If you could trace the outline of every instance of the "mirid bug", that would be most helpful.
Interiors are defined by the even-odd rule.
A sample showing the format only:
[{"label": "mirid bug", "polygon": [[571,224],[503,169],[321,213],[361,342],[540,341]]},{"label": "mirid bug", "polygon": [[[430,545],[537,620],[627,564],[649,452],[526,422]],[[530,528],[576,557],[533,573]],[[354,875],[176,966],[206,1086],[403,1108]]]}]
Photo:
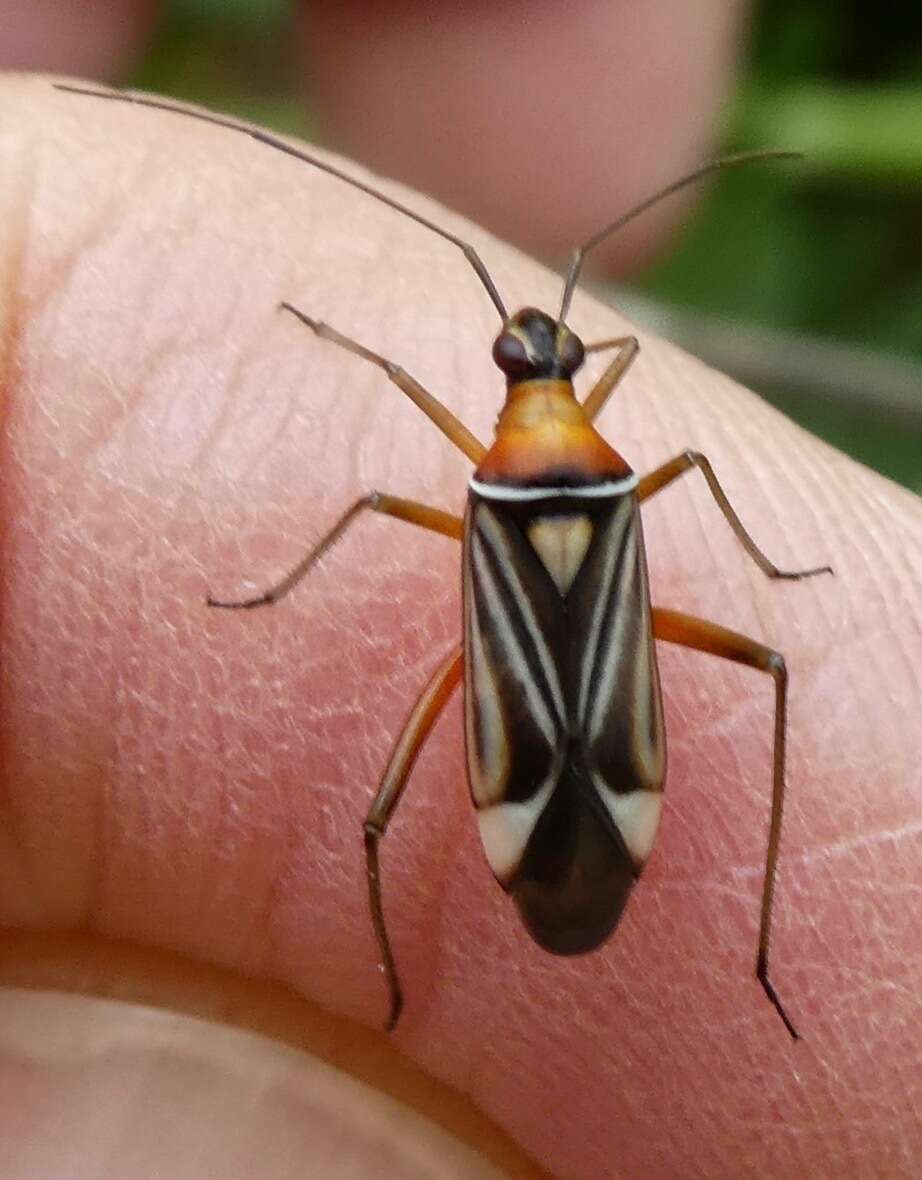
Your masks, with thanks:
[{"label": "mirid bug", "polygon": [[[611,935],[650,853],[659,821],[666,766],[666,745],[654,640],[663,640],[762,670],[773,678],[775,692],[772,803],[763,881],[756,977],[793,1038],[798,1036],[768,977],[768,951],[784,798],[787,677],[783,656],[767,646],[710,622],[651,605],[639,506],[691,468],[700,470],[717,505],[751,560],[770,578],[797,579],[833,571],[827,566],[799,571],[781,571],[763,554],[737,516],[706,457],[690,449],[641,478],[594,428],[595,420],[638,353],[633,335],[584,345],[565,321],[586,253],[651,205],[721,167],[793,156],[787,152],[750,153],[717,160],[666,187],[600,230],[573,253],[557,316],[529,307],[510,316],[488,271],[471,245],[377,190],[269,134],[229,120],[148,97],[61,86],[62,90],[171,111],[237,131],[340,179],[459,247],[502,318],[492,357],[506,379],[506,396],[489,449],[403,368],[284,301],[283,307],[317,335],[377,366],[474,464],[464,517],[378,491],[360,497],[283,580],[258,597],[238,601],[208,600],[211,606],[246,610],[278,601],[291,591],[365,510],[380,513],[462,541],[463,639],[439,665],[417,700],[393,749],[364,827],[370,912],[389,988],[388,1029],[395,1027],[404,1003],[382,905],[378,850],[423,744],[462,676],[468,778],[486,857],[499,884],[511,895],[533,940],[554,955],[575,955],[595,950]],[[576,396],[572,380],[590,352],[616,354],[582,401]]]}]

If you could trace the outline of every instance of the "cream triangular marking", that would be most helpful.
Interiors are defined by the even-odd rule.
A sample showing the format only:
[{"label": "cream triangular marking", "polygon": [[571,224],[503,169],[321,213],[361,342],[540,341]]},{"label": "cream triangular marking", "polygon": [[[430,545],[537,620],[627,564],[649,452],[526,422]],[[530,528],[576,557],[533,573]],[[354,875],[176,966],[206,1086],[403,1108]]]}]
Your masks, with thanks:
[{"label": "cream triangular marking", "polygon": [[538,517],[528,529],[528,538],[544,566],[554,581],[561,595],[567,594],[584,560],[592,538],[593,527],[590,518],[581,514]]},{"label": "cream triangular marking", "polygon": [[556,773],[547,779],[528,800],[515,803],[501,803],[478,809],[477,818],[482,842],[487,859],[494,874],[502,884],[507,885],[520,864],[531,836],[549,801],[556,783]]},{"label": "cream triangular marking", "polygon": [[636,789],[624,794],[613,791],[605,784],[598,781],[598,776],[594,774],[599,795],[611,818],[621,835],[637,867],[642,868],[652,849],[660,817],[663,798],[662,793],[656,790]]}]

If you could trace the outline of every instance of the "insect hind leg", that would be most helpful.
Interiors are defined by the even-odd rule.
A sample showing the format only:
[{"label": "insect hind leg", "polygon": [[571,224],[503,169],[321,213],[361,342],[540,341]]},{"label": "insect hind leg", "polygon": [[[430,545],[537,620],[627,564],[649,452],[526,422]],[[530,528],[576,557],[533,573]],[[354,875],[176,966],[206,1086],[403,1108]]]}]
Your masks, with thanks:
[{"label": "insect hind leg", "polygon": [[394,746],[387,766],[382,776],[377,794],[364,824],[364,836],[370,913],[390,996],[390,1006],[386,1029],[391,1032],[396,1025],[403,1007],[403,994],[384,917],[378,853],[379,846],[402,795],[419,752],[457,685],[463,672],[463,651],[459,644],[442,662],[433,674],[417,700]]},{"label": "insect hind leg", "polygon": [[764,872],[756,969],[756,976],[765,993],[793,1039],[799,1039],[799,1034],[781,1002],[768,976],[768,956],[773,910],[775,882],[782,824],[785,787],[787,676],[785,661],[780,653],[752,639],[709,622],[674,611],[654,607],[652,612],[653,630],[657,639],[700,651],[766,672],[773,677],[775,688],[772,804]]}]

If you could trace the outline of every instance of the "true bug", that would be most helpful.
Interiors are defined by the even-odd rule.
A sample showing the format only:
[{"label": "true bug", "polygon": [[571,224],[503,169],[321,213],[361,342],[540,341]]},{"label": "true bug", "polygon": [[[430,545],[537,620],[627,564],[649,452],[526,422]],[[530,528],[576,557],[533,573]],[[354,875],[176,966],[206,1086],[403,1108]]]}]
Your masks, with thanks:
[{"label": "true bug", "polygon": [[[827,566],[799,571],[780,571],[759,549],[734,511],[705,455],[688,449],[641,479],[592,425],[639,351],[635,336],[619,337],[584,346],[565,322],[585,254],[657,201],[720,168],[751,161],[796,157],[796,153],[765,151],[716,159],[659,191],[593,235],[572,256],[557,317],[529,307],[510,316],[488,271],[471,245],[377,190],[264,131],[153,98],[60,85],[62,90],[175,112],[242,133],[344,181],[461,248],[502,319],[492,356],[507,380],[506,399],[489,449],[400,366],[285,302],[280,304],[317,335],[376,365],[474,464],[464,519],[428,505],[377,492],[360,497],[286,577],[260,596],[235,602],[207,598],[210,606],[244,610],[277,602],[292,590],[365,509],[375,511],[462,541],[464,635],[424,687],[391,753],[364,827],[370,911],[390,991],[389,1030],[395,1027],[404,1003],[382,908],[378,847],[430,730],[463,675],[468,778],[486,857],[500,885],[511,894],[533,939],[552,954],[571,955],[595,950],[610,936],[651,850],[660,815],[666,760],[655,638],[766,671],[775,683],[772,805],[763,884],[756,976],[791,1035],[798,1036],[768,977],[767,961],[784,795],[787,675],[782,655],[745,635],[650,603],[639,505],[690,469],[700,469],[714,500],[750,558],[771,578],[797,579],[833,571]],[[571,382],[588,353],[612,350],[617,354],[581,402]]]}]

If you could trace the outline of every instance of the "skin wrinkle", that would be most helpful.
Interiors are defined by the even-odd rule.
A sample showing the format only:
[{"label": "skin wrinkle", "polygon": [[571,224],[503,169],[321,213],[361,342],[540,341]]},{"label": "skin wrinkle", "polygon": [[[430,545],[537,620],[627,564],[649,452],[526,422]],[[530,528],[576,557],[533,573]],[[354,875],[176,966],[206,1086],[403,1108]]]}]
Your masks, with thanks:
[{"label": "skin wrinkle", "polygon": [[[189,460],[189,465],[192,470],[198,472],[207,468],[210,458],[218,448],[225,437],[231,432],[233,415],[234,400],[230,398],[225,405],[220,406],[209,430],[205,431],[198,446],[198,454]],[[242,353],[232,352],[232,360],[226,380],[228,390],[232,393],[236,391],[240,383],[241,375],[247,365]],[[250,476],[257,464],[255,460],[241,471],[244,479]],[[219,334],[218,339],[229,339],[232,335],[228,332]],[[262,458],[267,457],[271,449],[266,445]],[[153,376],[153,366],[148,370]],[[282,433],[279,425],[278,434]]]},{"label": "skin wrinkle", "polygon": [[[777,561],[781,568],[790,569],[812,564],[808,555],[798,552],[798,547],[804,545],[804,536],[816,537],[810,552],[825,552],[819,521],[820,506],[816,502],[816,484],[820,483],[818,467],[803,461],[803,457],[795,452],[791,476],[802,484],[806,482],[808,487],[801,489],[798,514],[776,513],[779,528]],[[754,483],[759,493],[771,504],[773,479],[768,467],[768,455],[758,455],[754,462],[756,475]],[[792,521],[799,521],[800,531],[792,535]],[[803,528],[803,512],[804,508],[808,519],[807,524],[814,527]],[[832,561],[831,557],[823,556],[822,562]],[[826,581],[828,574],[821,580]]]},{"label": "skin wrinkle", "polygon": [[112,692],[112,726],[110,736],[111,745],[108,757],[99,756],[97,770],[100,787],[92,815],[91,841],[85,852],[85,868],[87,879],[83,908],[82,923],[78,918],[77,927],[92,932],[96,929],[97,915],[103,912],[103,901],[106,891],[105,887],[108,877],[108,853],[112,838],[112,828],[116,815],[110,781],[106,772],[108,767],[118,767],[118,726],[116,722],[117,710],[114,705],[118,697],[118,686],[114,685]]},{"label": "skin wrinkle", "polygon": [[[196,470],[205,470],[208,465],[209,456],[214,454],[235,428],[237,400],[232,396],[219,406],[210,429],[203,433],[196,458],[190,461],[190,466]],[[245,481],[255,475],[261,463],[267,461],[278,446],[279,440],[287,433],[286,429],[295,414],[297,402],[292,398],[282,414],[278,418],[278,423],[261,447],[253,449],[251,458],[239,471],[239,477]],[[233,395],[241,388],[248,365],[248,359],[242,350],[234,349],[230,352],[232,358],[225,381],[229,393]],[[212,330],[210,335],[218,341],[232,340],[234,320],[238,319],[229,308],[224,318],[227,322],[225,328]]]},{"label": "skin wrinkle", "polygon": [[[698,897],[755,837],[734,834],[750,812],[698,793],[701,815],[688,813],[682,779],[671,779],[671,804],[653,859],[681,871],[691,860],[706,881],[683,901],[671,887],[639,889],[621,929],[603,953],[571,963],[548,958],[529,945],[493,884],[476,845],[469,807],[457,768],[449,781],[442,766],[460,767],[458,717],[439,726],[389,838],[383,871],[394,940],[407,976],[409,1009],[397,1042],[435,1074],[457,1085],[470,1078],[471,1091],[555,1169],[578,1177],[600,1176],[612,1158],[622,1161],[625,1174],[672,1175],[680,1159],[693,1159],[695,1171],[711,1178],[739,1159],[750,1161],[742,1175],[785,1174],[785,1166],[805,1164],[810,1175],[828,1175],[830,1156],[822,1153],[842,1123],[856,1115],[855,1081],[868,1073],[870,1055],[899,1074],[898,1040],[887,1032],[899,1010],[882,1012],[883,1020],[855,1036],[856,1007],[834,991],[839,975],[833,965],[830,995],[822,994],[810,972],[819,944],[810,932],[818,924],[797,902],[810,899],[822,918],[823,947],[844,937],[841,920],[854,913],[875,914],[869,891],[839,897],[832,875],[800,875],[786,857],[783,890],[790,900],[781,909],[774,943],[778,978],[790,1003],[810,1022],[805,1052],[793,1056],[749,975],[754,915],[746,897],[733,906]],[[150,941],[155,930],[195,953],[236,963],[241,958],[240,933],[253,928],[253,907],[238,893],[276,880],[278,841],[301,833],[286,887],[280,887],[272,938],[285,960],[277,966],[311,993],[374,1022],[384,1002],[373,960],[361,885],[358,828],[375,772],[432,657],[424,653],[427,634],[448,634],[456,617],[457,556],[448,546],[437,551],[411,529],[359,528],[325,568],[286,603],[233,621],[210,619],[183,626],[179,648],[166,656],[174,708],[195,683],[195,707],[164,734],[144,728],[151,720],[127,668],[140,764],[149,765],[140,800],[116,791],[113,801],[149,862],[140,873],[118,849],[111,870],[121,889],[116,926]],[[329,523],[331,507],[376,484],[386,472],[400,480],[394,491],[418,491],[441,503],[444,443],[404,408],[375,418],[383,430],[377,459],[372,439],[360,431],[367,390],[355,390],[362,362],[335,356],[331,345],[326,378],[343,371],[336,423],[325,433],[278,440],[281,455],[257,481],[235,486],[205,470],[197,473],[208,519],[198,519],[193,497],[181,521],[169,503],[166,515],[153,499],[130,505],[156,543],[146,560],[142,639],[150,634],[167,648],[162,627],[147,630],[169,606],[165,618],[175,621],[202,613],[188,606],[198,590],[185,564],[235,586],[241,579],[261,584]],[[677,541],[696,550],[713,546],[716,594],[758,604],[774,590],[782,641],[790,633],[802,676],[820,675],[834,650],[836,667],[848,668],[839,639],[863,617],[869,577],[856,561],[851,609],[828,631],[823,597],[794,587],[764,587],[755,570],[752,590],[722,572],[734,560],[747,561],[731,534],[681,507],[650,517],[649,549],[660,554],[658,600],[669,601],[681,575],[665,525],[689,512],[689,524]],[[666,456],[697,440],[682,437],[682,406],[700,415],[698,430],[748,523],[767,548],[775,535],[776,504],[757,503],[748,510],[744,447],[734,447],[730,433],[709,447],[711,415],[728,412],[733,396],[722,382],[715,406],[706,394],[713,377],[702,367],[684,393],[666,375],[681,370],[671,351],[646,338],[636,374],[629,377],[632,414],[641,422],[662,422],[661,448]],[[456,356],[429,357],[430,370],[469,372],[455,391],[432,381],[433,392],[443,396],[474,430],[495,414],[498,379],[478,380],[488,334],[479,338],[475,311],[471,323],[460,323]],[[25,104],[39,139],[43,118],[68,121],[98,120],[115,135],[153,136],[161,126],[171,161],[184,150],[206,153],[211,135],[190,137],[184,149],[173,144],[171,126],[138,119],[138,111],[101,111],[94,115],[59,96]],[[827,767],[793,813],[807,848],[816,819],[834,841],[835,832],[848,831],[868,806],[847,779],[832,789]],[[671,712],[676,748],[685,748],[696,760],[717,758],[727,776],[726,755],[708,753],[696,689],[689,687],[697,658],[685,652],[664,691],[683,705]],[[739,740],[732,752],[746,796],[760,788],[767,735],[749,733],[765,719],[762,699],[752,701],[750,718],[717,690],[705,715],[739,714]],[[843,759],[854,739],[846,724],[878,754],[884,805],[893,806],[898,758],[875,738],[878,728],[855,683],[840,693]],[[309,341],[263,340],[255,329],[227,347],[243,351],[234,393],[243,398],[256,373],[268,403],[274,393],[262,350],[318,357]],[[409,316],[383,328],[370,321],[362,338],[388,342],[384,350],[426,380],[427,343],[415,333]],[[252,168],[238,170],[233,185],[267,185],[279,203],[312,184],[303,170],[295,174],[252,153]],[[161,782],[149,758],[219,711],[232,741],[198,737],[198,761],[185,748]],[[241,808],[233,826],[253,823],[253,841],[241,847],[232,832],[218,862],[207,849],[230,791]],[[71,562],[80,560],[80,525],[87,545],[105,558],[107,538],[79,498],[72,508]],[[870,1172],[884,1158],[885,1143],[871,1135],[837,1149],[833,1161]],[[701,866],[692,827],[721,812],[731,840]],[[284,752],[266,749],[267,737],[290,730],[291,718],[325,713],[335,720],[314,749],[302,724],[292,732]],[[318,849],[309,786],[328,783],[318,804],[336,804],[335,847]],[[735,1072],[714,1074],[714,1092],[697,1121],[690,1119],[688,1081],[716,1060]],[[821,450],[831,487],[849,487],[858,500],[873,486],[870,475],[855,479],[855,468]],[[612,315],[581,301],[573,324],[588,336],[614,334],[621,326]],[[882,979],[891,967],[867,954],[887,930],[881,918],[871,936],[860,934],[853,946],[854,965]],[[805,694],[796,706],[792,742],[806,755],[819,741]],[[912,1101],[887,1087],[887,1100],[906,1153],[912,1144]],[[131,598],[133,582],[117,562],[106,569],[110,593],[120,601]],[[107,619],[105,660],[117,662],[123,642],[122,617]],[[629,417],[613,418],[605,434],[634,457]],[[113,365],[109,378],[128,390],[147,360],[143,334],[136,369]],[[281,516],[274,510],[274,472],[296,472],[303,463],[303,475],[280,490],[288,505]],[[37,570],[39,595],[58,587],[54,549]],[[769,418],[788,450],[810,454],[814,444]],[[64,382],[49,361],[43,373],[41,396],[52,403]],[[90,610],[99,584],[95,562],[77,573]],[[306,275],[313,267],[308,233],[291,243]],[[269,562],[255,542],[275,520],[285,537],[274,538]],[[643,1065],[625,1094],[619,1064],[626,1054]],[[358,433],[365,467],[359,472],[349,457],[349,429]],[[617,1097],[605,1104],[574,1103],[586,1087]],[[53,873],[62,846],[35,835]],[[152,577],[164,543],[170,554],[166,582]],[[54,254],[60,238],[50,240],[31,263],[39,280],[43,258]],[[108,473],[87,472],[87,494],[99,495]],[[389,572],[385,597],[371,574],[381,557]],[[890,643],[891,651],[918,642],[918,626]],[[333,300],[325,319],[354,332]],[[920,535],[906,511],[903,551]],[[440,295],[421,278],[423,310]],[[171,440],[152,440],[155,470]],[[166,272],[195,290],[201,276]],[[778,472],[779,504],[784,504],[789,472]],[[582,1014],[572,1030],[561,1017],[573,1006]],[[231,212],[247,237],[244,202]],[[217,888],[209,874],[238,866]],[[350,725],[341,708],[346,700],[360,713]],[[747,1079],[757,1073],[772,1109]],[[52,706],[66,686],[44,686]],[[339,588],[354,569],[343,612]],[[711,591],[687,587],[692,606]],[[831,1063],[824,1077],[816,1062],[824,1048]],[[141,685],[154,695],[159,677],[145,676]],[[149,234],[136,247],[140,254],[157,246]],[[350,232],[349,199],[337,197]],[[50,490],[62,474],[54,467],[45,474]],[[17,598],[10,605],[26,613],[33,603]],[[196,928],[196,909],[215,931]],[[707,1142],[699,1142],[693,1127],[707,1127]],[[142,488],[146,461],[133,477]],[[202,286],[203,309],[209,305],[208,283]],[[856,519],[850,502],[839,510]],[[191,669],[205,668],[204,677],[191,677]],[[398,585],[397,570],[410,575]]]},{"label": "skin wrinkle", "polygon": [[[880,542],[875,528],[869,524],[864,528],[864,535],[867,539],[869,546],[873,548],[874,552],[864,554],[865,571],[872,580],[873,584],[872,589],[876,597],[878,606],[889,603],[888,587],[884,583],[881,573],[881,567],[885,565],[889,568],[891,564],[889,560],[880,561],[883,556],[880,546]],[[872,599],[870,605],[873,611],[874,603]]]},{"label": "skin wrinkle", "polygon": [[[72,250],[73,265],[66,267],[72,279],[76,276],[78,260],[93,258],[95,253],[106,244],[107,238],[111,241],[117,236],[112,227],[121,225],[123,221],[144,191],[141,179],[145,169],[150,172],[148,165],[157,151],[152,144],[143,155],[136,171],[137,182],[128,186],[128,192],[124,191],[116,184],[114,190],[110,188],[103,190],[106,203],[101,210],[100,216],[90,223],[90,229],[83,234]],[[112,390],[118,405],[128,413],[138,409],[144,403],[140,393],[135,405],[119,391],[113,383]],[[86,455],[75,454],[75,471],[79,472],[84,465],[87,456],[103,446],[103,439],[91,440],[86,443]],[[61,301],[65,302],[69,293],[63,285],[58,291],[57,274],[50,289],[61,295]],[[147,375],[156,369],[160,357],[156,354],[147,361]],[[170,356],[174,345],[173,341],[164,341],[162,357]],[[113,435],[118,424],[117,418],[109,424]],[[149,318],[143,311],[140,315],[142,322],[147,322]],[[140,381],[139,388],[143,390],[144,382]],[[189,221],[195,216],[190,212]],[[175,225],[170,228],[175,234]]]},{"label": "skin wrinkle", "polygon": [[922,822],[907,821],[895,828],[883,828],[877,831],[865,833],[860,836],[853,836],[826,846],[814,854],[808,851],[801,854],[803,861],[808,864],[814,859],[826,862],[838,856],[847,854],[856,849],[864,848],[871,844],[882,842],[897,842],[903,838],[922,835]]},{"label": "skin wrinkle", "polygon": [[[9,132],[2,139],[4,150],[0,158],[0,175],[7,198],[5,211],[0,226],[0,400],[0,416],[3,428],[2,460],[4,472],[15,460],[15,448],[10,444],[8,428],[12,396],[19,368],[17,349],[21,330],[22,308],[22,271],[32,205],[29,198],[34,189],[34,158],[26,151],[9,150]],[[0,814],[4,818],[0,830],[3,853],[2,884],[24,882],[27,876],[25,851],[27,847],[24,808],[17,805],[14,792],[9,788],[11,777],[6,743],[0,745],[0,771],[2,778],[0,789]],[[6,517],[12,501],[4,481],[3,492],[3,515],[0,521],[0,560],[6,565],[7,536]],[[5,644],[10,628],[6,610],[0,609],[0,633]],[[5,677],[0,682],[0,716],[6,716],[7,681]]]},{"label": "skin wrinkle", "polygon": [[[248,482],[257,478],[260,468],[270,461],[273,454],[277,452],[281,443],[289,433],[293,423],[297,421],[299,406],[297,401],[293,396],[285,405],[284,413],[280,416],[277,423],[261,445],[254,449],[251,457],[240,470],[239,474],[242,481]],[[220,424],[222,434],[229,433],[232,425],[229,419]],[[215,444],[219,441],[218,435],[219,423],[215,422]],[[242,371],[246,362],[240,357],[238,372]],[[203,465],[207,454],[203,446]],[[233,401],[228,401],[228,407],[233,406]]]}]

